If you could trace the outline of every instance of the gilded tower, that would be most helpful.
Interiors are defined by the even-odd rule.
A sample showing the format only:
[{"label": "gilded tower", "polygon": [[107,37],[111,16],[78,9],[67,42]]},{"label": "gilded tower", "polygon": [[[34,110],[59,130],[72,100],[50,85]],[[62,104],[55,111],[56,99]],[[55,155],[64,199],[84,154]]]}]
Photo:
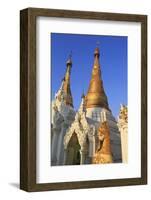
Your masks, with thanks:
[{"label": "gilded tower", "polygon": [[[106,128],[106,133],[110,133],[108,135],[110,134],[110,139],[108,136],[108,140],[107,141],[106,139],[104,144],[106,149],[111,149],[111,151],[110,158],[112,154],[112,159],[109,161],[113,160],[113,162],[120,162],[122,161],[121,156],[121,140],[119,131],[117,126],[117,122],[111,112],[108,101],[107,96],[105,92],[103,84],[103,80],[101,71],[100,58],[100,53],[99,48],[96,48],[94,52],[94,58],[92,70],[91,78],[88,89],[87,94],[85,98],[85,102],[86,116],[89,122],[90,123],[95,124],[96,127],[99,133],[103,128],[99,128],[102,127]],[[95,141],[95,154],[92,155],[92,161],[96,154],[96,153],[101,153],[101,156],[102,155],[101,151],[97,152],[97,141]],[[106,124],[107,122],[107,125],[103,125],[105,121]]]},{"label": "gilded tower", "polygon": [[51,112],[51,160],[51,164],[54,165],[63,165],[64,161],[64,148],[63,141],[67,130],[70,126],[74,120],[75,116],[75,112],[73,108],[73,102],[71,90],[70,85],[70,81],[71,69],[72,65],[71,56],[70,56],[66,63],[66,70],[65,75],[62,81],[61,86],[58,91],[55,95],[55,99],[52,101]]},{"label": "gilded tower", "polygon": [[105,108],[109,110],[109,107],[107,97],[104,90],[103,83],[101,75],[101,72],[99,60],[100,55],[99,48],[96,48],[94,52],[94,62],[92,72],[91,78],[87,94],[85,98],[86,109],[87,108],[91,108],[98,107]]},{"label": "gilded tower", "polygon": [[[70,56],[66,63],[66,72],[64,77],[62,81],[62,88],[64,95],[64,101],[66,105],[71,105],[69,106],[73,107],[73,101],[71,92],[70,83],[70,79],[72,64],[71,56]],[[61,101],[61,95],[57,98],[60,98]]]}]

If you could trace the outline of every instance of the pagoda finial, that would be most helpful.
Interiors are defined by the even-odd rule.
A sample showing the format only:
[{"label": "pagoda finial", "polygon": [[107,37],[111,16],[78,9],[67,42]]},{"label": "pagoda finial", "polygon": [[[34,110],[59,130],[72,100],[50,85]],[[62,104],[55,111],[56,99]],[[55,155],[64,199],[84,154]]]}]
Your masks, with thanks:
[{"label": "pagoda finial", "polygon": [[72,51],[71,51],[68,57],[68,59],[66,63],[68,65],[72,65]]},{"label": "pagoda finial", "polygon": [[82,93],[81,98],[85,98],[84,89],[83,89]]},{"label": "pagoda finial", "polygon": [[100,41],[97,41],[96,43],[96,47],[94,52],[94,56],[98,56],[99,58],[100,54],[100,50],[99,52],[100,45]]}]

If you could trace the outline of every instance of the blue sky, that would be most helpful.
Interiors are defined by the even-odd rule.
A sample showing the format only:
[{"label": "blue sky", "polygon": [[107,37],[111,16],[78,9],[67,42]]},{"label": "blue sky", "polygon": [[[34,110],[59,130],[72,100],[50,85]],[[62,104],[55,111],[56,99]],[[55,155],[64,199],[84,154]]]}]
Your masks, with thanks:
[{"label": "blue sky", "polygon": [[51,33],[51,59],[52,87],[52,97],[59,88],[61,84],[61,81],[64,76],[66,69],[66,62],[71,51],[72,51],[72,64],[73,62],[71,73],[71,92],[72,92],[74,108],[77,110],[79,107],[81,101],[81,97],[83,90],[86,95],[90,81],[94,58],[94,51],[99,41],[100,55],[100,62],[104,87],[108,100],[110,108],[114,116],[117,117],[118,113],[119,113],[120,103],[127,104],[127,36],[117,36],[89,35],[73,34],[69,34]]}]

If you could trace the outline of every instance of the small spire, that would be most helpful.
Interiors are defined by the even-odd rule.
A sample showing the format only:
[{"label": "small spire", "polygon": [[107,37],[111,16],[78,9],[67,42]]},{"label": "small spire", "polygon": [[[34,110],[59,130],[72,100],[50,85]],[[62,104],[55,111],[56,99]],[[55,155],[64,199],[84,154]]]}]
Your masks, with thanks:
[{"label": "small spire", "polygon": [[120,107],[120,109],[123,109],[123,104],[121,102]]},{"label": "small spire", "polygon": [[81,96],[81,98],[85,98],[84,89]]},{"label": "small spire", "polygon": [[72,59],[71,61],[72,55],[72,51],[69,55],[68,59],[66,63],[66,71],[63,81],[63,89],[65,96],[65,102],[66,104],[72,106],[73,108],[73,101],[71,92],[70,83],[70,78],[72,63]]},{"label": "small spire", "polygon": [[81,103],[79,108],[79,112],[84,112],[85,110],[85,99],[84,90],[81,97],[81,100],[82,98]]},{"label": "small spire", "polygon": [[99,52],[100,45],[100,41],[97,41],[96,43],[96,47],[94,52],[94,56],[98,56],[99,58],[100,54],[100,50]]},{"label": "small spire", "polygon": [[97,55],[99,57],[100,56],[100,52],[98,47],[96,47],[94,53],[95,58]]},{"label": "small spire", "polygon": [[71,105],[69,106],[73,107],[73,102],[71,90],[70,85],[70,78],[72,63],[71,58],[71,54],[70,54],[66,63],[66,70],[65,75],[62,80],[61,86],[59,90],[59,95],[58,97],[61,102],[62,98],[63,100],[66,105]]},{"label": "small spire", "polygon": [[71,51],[68,57],[68,59],[66,63],[68,65],[72,65],[72,51]]}]

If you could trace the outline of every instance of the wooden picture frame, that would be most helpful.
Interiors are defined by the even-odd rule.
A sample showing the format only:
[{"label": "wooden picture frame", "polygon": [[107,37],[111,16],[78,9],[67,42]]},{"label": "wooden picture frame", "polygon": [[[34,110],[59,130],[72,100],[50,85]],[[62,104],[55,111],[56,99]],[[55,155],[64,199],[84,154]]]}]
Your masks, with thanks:
[{"label": "wooden picture frame", "polygon": [[[147,15],[125,14],[114,13],[92,12],[84,11],[62,10],[47,9],[35,8],[28,8],[20,11],[20,17],[20,188],[23,190],[32,192],[33,191],[61,190],[70,189],[93,188],[116,186],[136,185],[147,184]],[[111,179],[112,180],[95,180],[71,182],[47,183],[36,183],[36,80],[36,20],[38,16],[51,17],[61,17],[61,18],[98,20],[128,22],[141,22],[141,177],[139,178]]]}]

